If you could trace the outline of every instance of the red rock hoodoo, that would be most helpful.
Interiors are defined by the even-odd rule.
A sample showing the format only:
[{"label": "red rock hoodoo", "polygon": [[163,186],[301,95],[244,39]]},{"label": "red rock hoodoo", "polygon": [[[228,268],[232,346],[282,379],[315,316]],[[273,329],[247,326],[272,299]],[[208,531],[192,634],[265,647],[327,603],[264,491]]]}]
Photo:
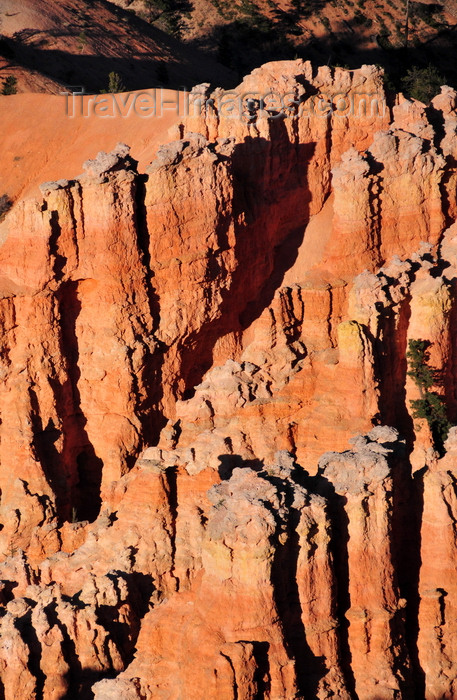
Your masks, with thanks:
[{"label": "red rock hoodoo", "polygon": [[419,396],[405,360],[409,339],[426,339],[450,422],[457,422],[456,298],[457,256],[456,92],[445,86],[428,108],[399,96],[394,105],[387,104],[380,70],[366,65],[355,71],[314,67],[301,60],[268,64],[250,74],[231,96],[198,85],[191,94],[189,115],[174,127],[176,139],[161,147],[146,172],[140,172],[125,143],[84,163],[84,175],[41,184],[41,195],[18,201],[0,224],[1,423],[0,520],[0,680],[4,699],[57,700],[74,697],[101,700],[293,700],[367,700],[452,699],[457,697],[457,495],[457,429],[452,428],[442,450],[437,450],[426,421],[413,418],[410,402]]}]

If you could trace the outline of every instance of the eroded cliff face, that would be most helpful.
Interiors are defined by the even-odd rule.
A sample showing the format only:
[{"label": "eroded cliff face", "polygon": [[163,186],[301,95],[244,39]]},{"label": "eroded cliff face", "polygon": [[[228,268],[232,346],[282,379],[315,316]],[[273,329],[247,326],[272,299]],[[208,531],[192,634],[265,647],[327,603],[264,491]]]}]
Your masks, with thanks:
[{"label": "eroded cliff face", "polygon": [[[268,64],[247,77],[237,90],[242,110],[227,114],[219,92],[200,85],[192,92],[190,114],[143,174],[124,144],[85,163],[81,177],[41,184],[41,197],[18,202],[0,225],[1,420],[0,523],[1,563],[0,674],[4,697],[57,698],[245,699],[336,698],[367,700],[422,698],[433,700],[455,697],[456,519],[456,433],[452,428],[442,457],[436,452],[427,424],[411,417],[410,403],[419,391],[406,371],[408,339],[430,340],[431,362],[444,378],[440,387],[451,423],[457,420],[455,290],[457,259],[455,137],[457,118],[455,92],[445,87],[428,109],[399,97],[392,109],[385,104],[381,74],[372,66],[348,73],[298,61]],[[260,95],[285,95],[281,112]]]}]

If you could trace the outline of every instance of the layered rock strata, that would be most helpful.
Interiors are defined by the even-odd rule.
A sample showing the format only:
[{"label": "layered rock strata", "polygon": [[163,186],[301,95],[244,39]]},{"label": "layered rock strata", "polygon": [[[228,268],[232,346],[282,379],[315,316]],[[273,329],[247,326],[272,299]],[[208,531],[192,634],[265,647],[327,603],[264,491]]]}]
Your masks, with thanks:
[{"label": "layered rock strata", "polygon": [[455,168],[456,94],[445,87],[428,109],[399,97],[394,106],[385,104],[381,73],[371,66],[352,72],[296,61],[268,64],[244,79],[229,112],[222,93],[200,85],[192,92],[189,116],[143,174],[124,144],[85,163],[81,177],[42,184],[41,197],[17,203],[0,224],[1,425],[0,518],[1,567],[0,676],[5,700],[23,692],[30,698],[245,698],[333,698],[365,700],[454,697],[457,671],[454,651],[455,565],[455,430],[444,445],[436,445],[425,421],[413,418],[410,402],[420,396],[405,362],[409,339],[430,341],[430,362],[442,379],[434,389],[443,396],[451,423],[457,421],[455,310],[457,251]]}]

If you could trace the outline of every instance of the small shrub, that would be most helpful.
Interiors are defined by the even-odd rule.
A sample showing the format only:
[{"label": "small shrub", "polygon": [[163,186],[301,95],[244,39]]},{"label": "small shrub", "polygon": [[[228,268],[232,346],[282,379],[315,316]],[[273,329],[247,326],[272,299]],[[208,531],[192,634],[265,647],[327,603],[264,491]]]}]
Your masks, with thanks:
[{"label": "small shrub", "polygon": [[426,24],[434,28],[439,27],[439,22],[435,16],[441,10],[441,6],[435,3],[433,4],[425,4],[421,2],[411,2],[411,14],[413,19],[417,18],[421,20]]},{"label": "small shrub", "polygon": [[414,381],[420,392],[421,396],[432,387],[435,382],[435,372],[427,364],[430,358],[430,354],[428,348],[431,346],[429,341],[410,339],[408,346],[408,350],[406,354],[408,361],[409,369],[407,373]]},{"label": "small shrub", "polygon": [[443,397],[430,389],[440,381],[439,373],[427,364],[430,358],[429,352],[430,342],[422,340],[410,340],[406,354],[409,368],[407,373],[413,380],[419,390],[420,398],[411,401],[412,414],[413,418],[425,419],[430,427],[435,447],[441,455],[444,451],[443,445],[451,426],[447,418]]},{"label": "small shrub", "polygon": [[352,21],[354,25],[359,26],[363,25],[366,21],[366,17],[362,14],[360,10],[356,10]]},{"label": "small shrub", "polygon": [[322,23],[326,29],[327,31],[331,31],[331,26],[328,17],[324,16],[320,18]]},{"label": "small shrub", "polygon": [[12,202],[7,194],[3,194],[0,198],[0,221],[2,221],[6,214],[12,206]]},{"label": "small shrub", "polygon": [[6,95],[11,95],[17,93],[17,78],[10,75],[4,80],[2,89],[1,94]]},{"label": "small shrub", "polygon": [[396,88],[395,83],[391,75],[386,71],[384,71],[384,73],[382,77],[384,88],[387,92],[395,93],[396,92]]},{"label": "small shrub", "polygon": [[403,87],[408,94],[415,99],[427,104],[431,101],[432,98],[440,92],[440,86],[446,83],[445,79],[433,65],[429,64],[426,68],[421,68],[414,66],[408,70],[402,81]]},{"label": "small shrub", "polygon": [[108,84],[107,93],[117,93],[124,92],[126,89],[121,77],[117,72],[111,71],[108,76]]},{"label": "small shrub", "polygon": [[378,44],[383,50],[388,51],[392,48],[392,44],[390,38],[390,34],[387,29],[386,30],[382,30],[377,36],[377,42]]},{"label": "small shrub", "polygon": [[[193,8],[192,3],[188,0],[143,0],[147,10],[150,22],[154,22],[158,21],[167,32],[179,38],[182,36],[185,26],[185,19],[189,17]],[[219,5],[225,5],[225,3],[213,2],[223,15],[224,8]]]},{"label": "small shrub", "polygon": [[82,30],[79,35],[78,38],[78,50],[81,52],[87,44],[87,38],[86,34],[84,30]]},{"label": "small shrub", "polygon": [[421,418],[426,420],[430,427],[435,446],[441,454],[443,450],[443,444],[447,437],[450,428],[450,424],[447,418],[445,405],[441,396],[434,392],[427,392],[423,399],[411,400],[411,406],[413,413],[413,418]]}]

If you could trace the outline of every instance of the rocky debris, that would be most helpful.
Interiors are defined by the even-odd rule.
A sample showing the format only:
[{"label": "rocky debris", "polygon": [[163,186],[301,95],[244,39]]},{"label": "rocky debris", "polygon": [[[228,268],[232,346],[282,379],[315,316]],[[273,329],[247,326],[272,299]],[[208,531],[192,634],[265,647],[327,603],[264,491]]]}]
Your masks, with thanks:
[{"label": "rocky debris", "polygon": [[82,164],[86,177],[95,182],[106,182],[110,173],[115,173],[124,170],[130,170],[135,168],[135,163],[130,156],[130,147],[120,142],[109,154],[101,150],[94,159],[88,160]]},{"label": "rocky debris", "polygon": [[229,146],[233,141],[233,139],[220,139],[217,144],[210,144],[201,134],[197,133],[186,132],[181,140],[162,145],[157,152],[156,158],[148,167],[147,172],[153,173],[162,167],[177,165],[182,159],[201,156],[204,151],[209,152],[218,151],[220,147]]},{"label": "rocky debris", "polygon": [[39,186],[41,191],[44,196],[48,196],[52,192],[61,189],[65,189],[71,183],[66,179],[61,179],[56,181],[44,182]]}]

